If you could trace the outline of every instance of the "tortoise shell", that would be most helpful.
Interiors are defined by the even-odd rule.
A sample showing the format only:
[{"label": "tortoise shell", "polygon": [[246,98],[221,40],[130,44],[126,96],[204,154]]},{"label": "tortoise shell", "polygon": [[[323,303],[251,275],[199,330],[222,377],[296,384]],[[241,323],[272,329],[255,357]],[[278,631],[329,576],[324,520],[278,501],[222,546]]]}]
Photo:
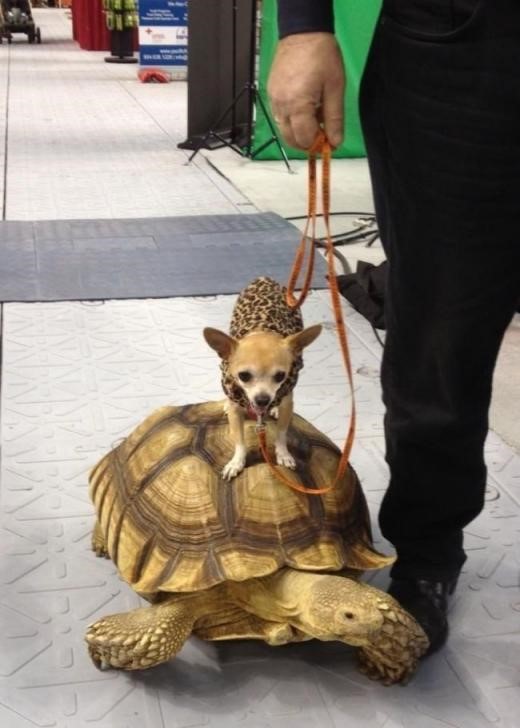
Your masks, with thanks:
[{"label": "tortoise shell", "polygon": [[[107,551],[122,576],[139,594],[151,598],[162,592],[186,592],[206,589],[227,580],[239,581],[271,574],[285,565],[307,571],[339,571],[347,568],[361,570],[385,566],[393,560],[376,553],[372,547],[368,513],[364,496],[354,471],[350,468],[332,491],[319,497],[295,492],[273,475],[259,452],[254,421],[246,421],[245,435],[248,454],[245,469],[229,484],[219,474],[234,452],[223,401],[181,406],[165,406],[152,414],[97,464],[90,475],[90,491]],[[302,417],[294,415],[288,434],[288,447],[298,463],[295,472],[284,469],[285,474],[311,488],[319,488],[331,482],[335,476],[340,453],[332,442]],[[273,422],[267,422],[268,443],[273,442]]]}]

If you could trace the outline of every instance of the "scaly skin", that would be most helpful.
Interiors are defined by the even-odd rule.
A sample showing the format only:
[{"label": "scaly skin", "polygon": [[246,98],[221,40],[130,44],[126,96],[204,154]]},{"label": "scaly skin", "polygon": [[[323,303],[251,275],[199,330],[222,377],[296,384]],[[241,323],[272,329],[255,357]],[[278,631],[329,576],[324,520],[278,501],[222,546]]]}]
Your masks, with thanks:
[{"label": "scaly skin", "polygon": [[[294,639],[299,641],[307,636],[326,641],[337,640],[360,648],[361,669],[370,677],[389,684],[406,680],[414,672],[418,660],[428,647],[428,640],[416,621],[390,596],[361,582],[342,576],[297,571],[287,567],[267,577],[240,582],[228,582],[208,590],[190,594],[174,595],[159,604],[102,619],[89,628],[86,637],[91,657],[99,668],[112,667],[129,670],[151,667],[174,657],[200,621],[202,635],[214,639],[249,637],[264,639],[273,644],[291,641],[290,626],[294,629]],[[256,617],[258,635],[253,634],[256,620],[241,619],[237,607]],[[208,634],[204,635],[204,623],[209,627]],[[281,632],[276,631],[276,623],[280,624]]]},{"label": "scaly skin", "polygon": [[384,595],[386,599],[384,604],[379,605],[384,617],[384,621],[380,632],[371,639],[368,644],[360,648],[358,656],[360,670],[371,679],[380,681],[387,685],[407,682],[415,671],[420,657],[426,653],[429,645],[429,640],[417,621],[407,612],[389,595]]},{"label": "scaly skin", "polygon": [[371,592],[367,592],[366,585],[342,576],[305,572],[285,568],[267,577],[228,584],[229,593],[235,603],[266,620],[287,622],[297,629],[321,641],[340,640],[352,645],[358,646],[367,644],[372,636],[380,631],[384,620]]},{"label": "scaly skin", "polygon": [[163,603],[108,616],[89,626],[86,635],[89,653],[95,665],[100,669],[117,668],[125,670],[145,669],[169,660],[178,653],[191,633],[195,622],[211,605],[211,599],[201,600],[199,594],[178,596]]},{"label": "scaly skin", "polygon": [[298,630],[322,641],[337,640],[360,648],[360,669],[371,678],[380,680],[386,684],[406,681],[415,671],[419,659],[427,650],[429,642],[421,627],[391,596],[364,583],[341,576],[301,572],[290,569],[284,569],[269,577],[238,583],[228,584],[230,593],[243,608],[253,612],[264,619],[286,621]]}]

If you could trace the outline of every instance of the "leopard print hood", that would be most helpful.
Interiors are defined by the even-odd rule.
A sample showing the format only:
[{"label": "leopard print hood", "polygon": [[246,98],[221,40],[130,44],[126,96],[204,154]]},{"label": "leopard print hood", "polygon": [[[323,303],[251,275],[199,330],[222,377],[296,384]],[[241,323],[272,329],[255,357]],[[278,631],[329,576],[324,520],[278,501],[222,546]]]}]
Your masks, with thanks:
[{"label": "leopard print hood", "polygon": [[[262,277],[254,280],[240,293],[233,310],[230,326],[230,335],[237,340],[254,331],[262,330],[275,332],[284,337],[303,331],[303,322],[300,310],[290,308],[286,302],[286,289],[271,278]],[[229,373],[227,360],[221,360],[222,386],[227,397],[245,409],[249,409],[250,403],[238,381]],[[299,372],[303,366],[303,359],[300,353],[294,360],[290,372],[279,388],[271,407],[278,406],[283,398],[293,390],[297,382]]]}]

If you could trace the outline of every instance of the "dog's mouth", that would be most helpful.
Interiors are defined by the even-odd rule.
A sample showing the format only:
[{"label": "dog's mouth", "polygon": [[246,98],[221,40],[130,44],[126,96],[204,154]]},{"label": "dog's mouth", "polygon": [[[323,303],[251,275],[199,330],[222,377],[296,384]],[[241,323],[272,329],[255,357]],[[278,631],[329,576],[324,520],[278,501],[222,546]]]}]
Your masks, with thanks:
[{"label": "dog's mouth", "polygon": [[263,417],[267,416],[272,405],[270,404],[263,406],[259,406],[258,404],[250,403],[249,407],[251,414],[255,417]]},{"label": "dog's mouth", "polygon": [[270,408],[269,405],[265,406],[252,405],[252,409],[255,414],[259,416],[264,416],[268,414]]}]

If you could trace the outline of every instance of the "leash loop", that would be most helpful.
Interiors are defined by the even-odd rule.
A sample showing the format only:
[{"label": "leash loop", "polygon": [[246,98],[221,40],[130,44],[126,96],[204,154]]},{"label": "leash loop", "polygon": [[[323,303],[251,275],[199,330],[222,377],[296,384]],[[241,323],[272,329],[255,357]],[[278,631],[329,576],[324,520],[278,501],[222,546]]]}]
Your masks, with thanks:
[{"label": "leash loop", "polygon": [[[265,461],[278,479],[294,490],[311,495],[321,495],[329,492],[335,487],[346,471],[353,445],[356,425],[356,413],[353,376],[351,360],[334,263],[334,249],[330,227],[330,189],[332,148],[323,130],[317,136],[315,141],[309,151],[308,164],[308,215],[300,244],[297,250],[287,285],[287,304],[292,308],[301,307],[309,292],[314,270],[317,206],[317,159],[320,155],[322,159],[321,193],[323,217],[326,233],[326,255],[329,287],[337,334],[350,389],[351,399],[349,426],[335,477],[331,484],[317,489],[308,488],[288,478],[282,470],[273,463],[268,451],[266,440],[266,429],[264,423],[257,421],[257,430],[260,449]],[[295,296],[295,290],[306,257],[308,257],[307,268],[302,289],[298,297]]]}]

